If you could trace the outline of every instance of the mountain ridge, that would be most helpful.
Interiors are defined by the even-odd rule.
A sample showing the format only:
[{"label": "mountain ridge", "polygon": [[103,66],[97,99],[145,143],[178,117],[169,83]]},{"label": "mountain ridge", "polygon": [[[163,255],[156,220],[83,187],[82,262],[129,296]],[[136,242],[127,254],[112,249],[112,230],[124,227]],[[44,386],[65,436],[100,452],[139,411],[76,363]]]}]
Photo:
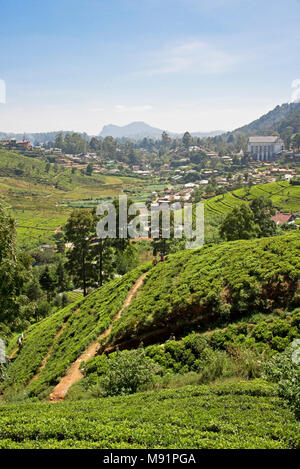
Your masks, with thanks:
[{"label": "mountain ridge", "polygon": [[[99,136],[104,138],[108,136],[111,136],[115,138],[132,138],[136,139],[148,137],[161,137],[161,135],[164,131],[168,133],[169,136],[174,137],[178,137],[182,136],[185,132],[178,133],[169,131],[165,129],[161,129],[150,125],[142,121],[137,121],[129,123],[123,126],[119,126],[114,124],[109,124],[104,126],[99,134]],[[219,135],[225,131],[219,130],[216,130],[208,132],[191,132],[191,136],[199,136],[206,137]]]}]

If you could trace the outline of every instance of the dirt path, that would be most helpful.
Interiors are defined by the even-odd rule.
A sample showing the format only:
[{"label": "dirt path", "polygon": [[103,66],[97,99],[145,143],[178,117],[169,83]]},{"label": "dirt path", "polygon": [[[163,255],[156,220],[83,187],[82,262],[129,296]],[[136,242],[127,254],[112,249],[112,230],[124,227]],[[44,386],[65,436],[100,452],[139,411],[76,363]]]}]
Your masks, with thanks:
[{"label": "dirt path", "polygon": [[55,343],[64,330],[67,325],[67,323],[64,323],[60,330],[58,331],[53,340],[53,343],[49,349],[46,355],[43,359],[42,363],[39,369],[31,381],[32,382],[37,380],[40,374],[44,368],[48,359],[50,356],[53,350],[54,346]]},{"label": "dirt path", "polygon": [[142,274],[136,282],[131,288],[124,303],[122,307],[112,320],[111,324],[107,330],[98,337],[96,342],[90,344],[89,346],[80,356],[70,367],[66,374],[53,390],[49,397],[52,402],[63,400],[69,389],[73,384],[83,378],[83,376],[80,369],[81,363],[86,361],[91,358],[95,356],[98,351],[100,347],[99,340],[106,337],[110,334],[113,324],[116,320],[120,318],[123,311],[131,302],[134,296],[137,291],[142,285],[145,278],[148,272]]},{"label": "dirt path", "polygon": [[9,357],[10,360],[14,357],[18,350],[18,346],[17,348],[15,348],[12,352]]}]

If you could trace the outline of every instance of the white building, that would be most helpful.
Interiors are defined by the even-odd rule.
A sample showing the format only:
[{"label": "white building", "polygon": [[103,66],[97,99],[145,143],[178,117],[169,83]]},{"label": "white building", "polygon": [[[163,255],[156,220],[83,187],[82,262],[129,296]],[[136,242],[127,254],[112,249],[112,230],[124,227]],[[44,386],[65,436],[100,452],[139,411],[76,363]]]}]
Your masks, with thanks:
[{"label": "white building", "polygon": [[276,156],[280,155],[284,148],[284,144],[280,137],[276,136],[253,136],[249,137],[248,144],[248,151],[252,159],[259,161],[268,161],[275,158]]}]

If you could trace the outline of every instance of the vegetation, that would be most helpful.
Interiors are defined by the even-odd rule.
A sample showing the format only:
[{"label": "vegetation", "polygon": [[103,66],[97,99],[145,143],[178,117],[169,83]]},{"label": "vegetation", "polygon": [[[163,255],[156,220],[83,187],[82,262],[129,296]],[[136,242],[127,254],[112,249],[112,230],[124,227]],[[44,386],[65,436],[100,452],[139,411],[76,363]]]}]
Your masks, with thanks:
[{"label": "vegetation", "polygon": [[126,343],[138,343],[141,339],[147,346],[147,341],[154,337],[167,338],[171,328],[181,330],[184,326],[193,327],[197,325],[214,324],[243,317],[249,314],[249,310],[259,313],[270,313],[276,308],[292,308],[296,306],[299,265],[299,238],[297,233],[271,238],[263,238],[259,240],[239,241],[217,245],[206,245],[202,249],[193,251],[183,251],[169,256],[164,263],[160,263],[150,271],[144,284],[138,295],[123,313],[121,318],[113,325],[109,341],[115,344]]},{"label": "vegetation", "polygon": [[0,448],[103,448],[107,449],[170,448],[194,449],[231,448],[259,448],[269,449],[298,447],[298,429],[295,419],[282,398],[277,397],[272,385],[259,380],[248,382],[236,381],[210,386],[188,386],[180,389],[138,393],[130,396],[112,397],[86,401],[68,402],[56,404],[42,403],[10,404],[0,405]]},{"label": "vegetation", "polygon": [[[130,288],[145,269],[145,266],[132,271],[121,278],[116,279],[91,293],[85,300],[80,300],[53,314],[30,328],[25,334],[24,344],[21,351],[16,354],[14,359],[7,371],[7,377],[2,387],[18,390],[29,384],[28,391],[31,395],[40,395],[44,398],[65,373],[71,364],[87,347],[91,342],[96,341],[98,336],[105,331],[123,304]],[[42,364],[43,359],[52,344],[53,347],[51,354],[37,380],[30,382]],[[8,348],[8,354],[15,347],[16,341],[14,336]],[[55,339],[57,332],[64,326],[59,337]]]},{"label": "vegetation", "polygon": [[[250,309],[253,313],[271,314],[278,308],[291,310],[296,307],[299,264],[299,250],[298,233],[290,233],[273,238],[226,243],[216,246],[206,246],[196,251],[184,251],[171,255],[149,271],[144,284],[117,321],[113,323],[111,333],[105,341],[105,347],[110,345],[133,348],[143,341],[145,345],[156,343],[167,338],[171,330],[183,332],[197,328],[213,327],[247,317]],[[29,329],[25,334],[24,346],[9,367],[4,385],[4,389],[13,388],[20,389],[29,384],[27,391],[31,395],[45,396],[64,374],[69,366],[109,325],[112,319],[122,306],[129,290],[143,271],[149,270],[149,264],[134,270],[94,291],[85,298],[53,314]],[[44,357],[52,342],[53,349],[42,371],[34,382],[29,383],[41,364]],[[280,350],[280,340],[288,346],[288,342],[284,338],[273,340],[275,350]],[[52,340],[64,323],[65,327],[57,340]],[[11,343],[9,350],[15,347],[15,337]],[[295,336],[291,331],[291,338]]]}]

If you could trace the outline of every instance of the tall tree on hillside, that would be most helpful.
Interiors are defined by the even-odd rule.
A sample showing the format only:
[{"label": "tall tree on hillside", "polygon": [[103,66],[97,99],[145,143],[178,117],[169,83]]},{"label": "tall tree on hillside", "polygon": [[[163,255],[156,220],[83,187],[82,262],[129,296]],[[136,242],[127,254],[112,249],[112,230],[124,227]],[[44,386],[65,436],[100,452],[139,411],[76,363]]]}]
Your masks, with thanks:
[{"label": "tall tree on hillside", "polygon": [[97,283],[100,288],[104,283],[112,279],[116,268],[114,260],[114,251],[111,240],[106,238],[106,239],[97,238],[93,244],[92,243],[93,254],[95,258],[95,262],[97,263],[98,270],[97,279]]},{"label": "tall tree on hillside", "polygon": [[230,241],[241,239],[249,239],[257,237],[259,231],[254,219],[254,215],[248,204],[242,204],[242,205],[234,207],[232,211],[227,214],[220,227],[220,234],[225,240]]},{"label": "tall tree on hillside", "polygon": [[102,143],[101,145],[101,140],[95,137],[92,137],[90,141],[90,149],[95,152],[100,151],[101,149]]},{"label": "tall tree on hillside", "polygon": [[30,280],[30,260],[27,255],[21,256],[18,255],[16,245],[16,232],[14,219],[8,215],[6,211],[0,203],[0,321],[8,325],[13,331],[22,321],[22,298],[20,297],[24,285],[26,281]]},{"label": "tall tree on hillside", "polygon": [[92,212],[78,209],[73,211],[66,224],[64,229],[66,238],[68,242],[72,243],[72,248],[67,253],[68,260],[66,266],[73,277],[75,285],[83,288],[84,297],[86,296],[88,287],[95,285],[96,271],[96,267],[94,261],[94,254],[91,248],[91,238],[95,230],[95,219]]},{"label": "tall tree on hillside", "polygon": [[51,297],[54,293],[55,283],[48,266],[47,265],[42,273],[41,273],[39,281],[40,284],[42,289],[46,292],[48,302],[50,301]]},{"label": "tall tree on hillside", "polygon": [[254,221],[257,225],[259,229],[258,232],[258,237],[264,237],[271,236],[275,235],[277,230],[275,222],[271,218],[272,215],[275,215],[276,211],[271,199],[261,196],[262,197],[257,197],[252,200],[250,204],[250,209],[252,210],[254,217]]},{"label": "tall tree on hillside", "polygon": [[56,135],[55,142],[55,147],[57,148],[64,149],[64,138],[62,133],[60,132]]},{"label": "tall tree on hillside", "polygon": [[189,132],[185,132],[182,139],[182,142],[185,148],[188,149],[192,144],[192,138]]},{"label": "tall tree on hillside", "polygon": [[162,142],[164,150],[165,151],[167,150],[171,143],[171,139],[167,133],[167,132],[164,131],[162,134]]},{"label": "tall tree on hillside", "polygon": [[66,271],[63,263],[62,260],[60,260],[57,265],[55,272],[56,281],[56,285],[58,289],[59,292],[63,292],[67,290],[68,286],[68,280],[67,273]]}]

